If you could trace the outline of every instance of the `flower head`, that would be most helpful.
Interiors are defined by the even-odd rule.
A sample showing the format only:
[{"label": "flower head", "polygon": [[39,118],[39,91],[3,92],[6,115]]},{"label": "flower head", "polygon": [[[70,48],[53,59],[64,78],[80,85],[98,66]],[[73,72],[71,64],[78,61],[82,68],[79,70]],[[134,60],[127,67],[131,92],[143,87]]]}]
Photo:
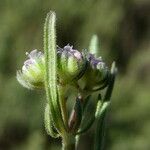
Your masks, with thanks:
[{"label": "flower head", "polygon": [[27,59],[24,63],[24,64],[22,68],[22,70],[17,71],[17,78],[20,84],[23,85],[23,86],[31,89],[36,88],[42,88],[44,84],[44,57],[43,53],[39,51],[39,53],[36,49],[30,52],[31,53],[26,53],[26,55],[27,55],[29,59]]},{"label": "flower head", "polygon": [[58,58],[58,70],[60,79],[63,83],[67,83],[69,80],[69,82],[75,79],[77,79],[81,78],[81,75],[82,77],[84,70],[85,72],[86,64],[86,60],[83,53],[82,53],[77,50],[73,49],[73,46],[68,45],[63,48],[58,48],[57,52]]},{"label": "flower head", "polygon": [[101,57],[97,58],[92,54],[89,54],[87,60],[88,58],[88,61],[90,65],[90,67],[91,67],[93,72],[97,72],[100,76],[99,75],[99,80],[102,80],[104,77],[105,79],[105,77],[107,73],[108,69],[106,65],[103,61]]},{"label": "flower head", "polygon": [[87,58],[86,56],[88,64],[87,69],[82,79],[81,80],[82,84],[83,82],[83,88],[87,90],[91,90],[100,89],[98,88],[102,87],[108,83],[106,83],[108,76],[109,72],[108,68],[104,62],[103,61],[101,57],[97,58],[93,55],[95,54],[87,53]]}]

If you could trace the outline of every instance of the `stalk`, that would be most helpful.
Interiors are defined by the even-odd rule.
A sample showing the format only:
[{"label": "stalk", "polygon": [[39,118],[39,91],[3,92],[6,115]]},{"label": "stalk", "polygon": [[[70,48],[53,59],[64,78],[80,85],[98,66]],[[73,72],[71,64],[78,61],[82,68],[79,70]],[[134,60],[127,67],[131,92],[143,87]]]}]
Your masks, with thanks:
[{"label": "stalk", "polygon": [[75,136],[71,134],[67,133],[64,137],[63,135],[62,142],[62,150],[76,150],[75,143],[76,143]]}]

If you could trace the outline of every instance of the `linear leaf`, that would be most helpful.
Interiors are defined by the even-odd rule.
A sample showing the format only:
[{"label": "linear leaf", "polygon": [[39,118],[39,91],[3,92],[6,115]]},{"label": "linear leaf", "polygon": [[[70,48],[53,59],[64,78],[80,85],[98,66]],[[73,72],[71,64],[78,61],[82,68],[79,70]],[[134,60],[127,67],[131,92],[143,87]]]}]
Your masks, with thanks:
[{"label": "linear leaf", "polygon": [[47,132],[47,135],[48,133],[51,137],[55,138],[59,137],[59,134],[55,131],[54,131],[53,127],[54,129],[53,125],[52,120],[50,117],[50,111],[49,104],[46,104],[44,118],[45,128]]},{"label": "linear leaf", "polygon": [[56,42],[56,32],[55,28],[56,16],[54,12],[49,12],[47,15],[44,28],[44,43],[45,61],[45,84],[47,96],[48,102],[50,106],[50,108],[52,119],[54,123],[54,125],[57,129],[58,130],[63,130],[63,123],[60,108],[58,92],[57,87],[57,59]]},{"label": "linear leaf", "polygon": [[93,54],[97,57],[99,56],[99,45],[98,36],[97,35],[93,35],[90,42],[89,47],[89,52]]}]

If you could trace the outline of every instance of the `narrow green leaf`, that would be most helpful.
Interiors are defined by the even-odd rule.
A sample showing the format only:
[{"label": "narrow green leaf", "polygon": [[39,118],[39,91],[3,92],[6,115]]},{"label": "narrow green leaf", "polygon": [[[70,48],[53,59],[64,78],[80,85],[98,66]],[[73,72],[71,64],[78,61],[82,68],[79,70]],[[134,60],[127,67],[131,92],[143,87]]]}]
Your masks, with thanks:
[{"label": "narrow green leaf", "polygon": [[99,100],[97,103],[97,109],[96,107],[95,117],[97,121],[96,124],[97,122],[95,133],[94,148],[94,150],[102,150],[104,145],[105,128],[105,121],[106,111],[110,103],[111,102],[104,102]]},{"label": "narrow green leaf", "polygon": [[97,117],[101,110],[102,104],[102,103],[99,99],[96,106],[95,118],[96,117]]},{"label": "narrow green leaf", "polygon": [[89,129],[90,129],[93,124],[95,120],[95,116],[92,116],[86,123],[85,121],[85,125],[80,129],[79,130],[76,134],[76,135],[84,133]]},{"label": "narrow green leaf", "polygon": [[52,120],[50,117],[50,111],[49,104],[46,104],[44,118],[45,128],[47,132],[47,135],[48,133],[51,137],[55,138],[59,137],[59,136],[58,132],[57,134],[56,131],[54,131],[53,127],[54,129],[53,125]]},{"label": "narrow green leaf", "polygon": [[[76,135],[81,134],[85,132],[89,129],[90,129],[93,124],[95,120],[95,113],[98,108],[97,107],[95,111],[94,109],[95,112],[94,113],[89,115],[88,120],[86,119],[83,119],[85,116],[87,118],[87,115],[85,111],[84,114],[85,112],[84,116],[83,114],[82,123],[77,133],[76,134]],[[85,102],[83,109],[84,107],[83,111],[86,109],[88,109],[86,111],[89,111],[89,108],[91,111],[90,107],[87,106],[92,104],[90,102],[89,104],[91,97],[91,95],[89,95],[85,100],[86,104]],[[101,95],[99,93],[98,97],[100,101],[101,98]]]},{"label": "narrow green leaf", "polygon": [[97,35],[93,35],[90,42],[89,47],[89,52],[93,54],[97,57],[99,56],[99,45],[98,36]]},{"label": "narrow green leaf", "polygon": [[106,93],[103,100],[105,101],[109,101],[111,97],[114,85],[116,73],[117,71],[117,69],[114,61],[112,64],[110,76],[107,90],[106,89]]},{"label": "narrow green leaf", "polygon": [[104,97],[102,100],[102,104],[101,106],[97,105],[97,110],[95,114],[95,116],[97,119],[97,125],[95,133],[95,137],[94,150],[103,150],[104,148],[105,132],[106,124],[105,122],[107,109],[110,103],[110,99],[112,94],[113,89],[115,80],[115,76],[117,71],[115,64],[115,62],[113,62],[111,69],[110,76],[109,80],[108,85],[105,96]]},{"label": "narrow green leaf", "polygon": [[73,130],[78,130],[79,127],[82,119],[82,108],[81,99],[77,97],[75,107],[74,109],[76,114],[76,120],[75,124],[73,128],[75,129]]},{"label": "narrow green leaf", "polygon": [[85,99],[83,105],[83,112],[84,112],[87,106],[90,105],[89,102],[91,98],[91,95],[88,95]]},{"label": "narrow green leaf", "polygon": [[95,137],[94,146],[94,150],[103,150],[104,144],[105,129],[105,125],[106,111],[108,109],[105,109],[105,110],[97,120],[97,126],[95,132]]},{"label": "narrow green leaf", "polygon": [[51,96],[51,98],[56,100],[57,98],[57,59],[56,55],[57,57],[56,44],[56,35],[55,26],[56,16],[54,12],[49,12],[47,15],[47,16],[45,24],[45,45],[44,43],[45,47],[44,48],[46,56],[46,63],[47,67],[49,67],[50,68],[46,68],[48,73],[48,77],[50,89],[49,88]]},{"label": "narrow green leaf", "polygon": [[56,16],[54,12],[49,12],[47,15],[44,28],[44,43],[45,61],[45,84],[47,97],[50,108],[50,113],[54,122],[54,125],[60,133],[61,132],[64,130],[64,125],[61,114],[59,100],[58,92],[57,87],[57,60],[56,41],[56,32],[55,28]]},{"label": "narrow green leaf", "polygon": [[78,129],[80,125],[82,118],[82,112],[83,112],[82,108],[81,99],[78,97],[77,96],[76,100],[73,111],[72,111],[69,122],[69,128],[72,133],[75,133]]},{"label": "narrow green leaf", "polygon": [[110,102],[103,102],[103,103],[100,101],[98,101],[97,104],[96,112],[95,113],[95,117],[98,118],[102,116],[102,115],[110,104]]}]

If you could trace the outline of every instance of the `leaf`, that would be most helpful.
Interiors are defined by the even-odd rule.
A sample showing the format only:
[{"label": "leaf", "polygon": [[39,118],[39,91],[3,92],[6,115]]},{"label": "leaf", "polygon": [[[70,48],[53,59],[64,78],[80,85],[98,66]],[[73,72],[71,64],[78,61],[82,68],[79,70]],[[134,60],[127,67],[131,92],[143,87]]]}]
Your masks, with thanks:
[{"label": "leaf", "polygon": [[90,129],[90,128],[93,124],[95,120],[95,117],[93,115],[85,124],[80,130],[79,128],[79,130],[76,134],[76,135],[81,134],[85,132],[89,129]]},{"label": "leaf", "polygon": [[102,116],[102,115],[110,104],[110,102],[103,102],[103,103],[100,101],[98,101],[97,104],[96,112],[95,113],[95,117],[98,118]]},{"label": "leaf", "polygon": [[105,110],[98,119],[97,122],[97,126],[95,132],[94,150],[102,150],[104,145],[104,141],[105,131],[105,124],[106,112],[106,108]]},{"label": "leaf", "polygon": [[106,111],[110,103],[111,102],[103,102],[99,100],[97,103],[97,107],[95,115],[96,120],[97,118],[97,123],[95,133],[94,150],[102,150],[103,148],[104,143],[105,129],[105,123]]},{"label": "leaf", "polygon": [[108,89],[107,87],[106,93],[104,97],[103,101],[109,101],[111,97],[113,88],[114,86],[115,78],[117,70],[115,63],[114,61],[112,64],[111,71],[108,84]]},{"label": "leaf", "polygon": [[76,102],[74,109],[76,114],[76,120],[75,124],[73,128],[75,129],[73,130],[77,130],[79,128],[82,118],[82,108],[81,99],[77,97]]},{"label": "leaf", "polygon": [[95,114],[95,116],[97,119],[97,126],[95,132],[95,137],[94,150],[102,150],[104,146],[105,132],[106,124],[105,122],[107,109],[110,103],[110,100],[112,93],[114,85],[116,73],[117,71],[117,69],[115,65],[115,62],[113,62],[111,69],[109,81],[105,96],[104,97],[102,100],[102,105],[100,106],[98,102],[97,106],[97,110]]},{"label": "leaf", "polygon": [[[84,115],[83,113],[82,123],[77,133],[76,134],[76,135],[81,134],[85,132],[89,129],[90,129],[93,124],[95,120],[95,112],[97,109],[95,111],[95,107],[94,110],[94,114],[90,114],[90,115],[85,112],[85,110],[89,112],[90,109],[91,111],[91,108],[87,106],[91,105],[90,101],[91,97],[91,95],[89,95],[85,100],[85,102],[83,106],[85,107],[83,107]],[[99,99],[101,99],[101,95],[99,93]],[[88,116],[88,121],[87,118],[87,114]]]},{"label": "leaf", "polygon": [[62,118],[59,101],[58,91],[57,86],[57,60],[56,41],[56,32],[55,28],[56,16],[54,12],[50,11],[47,15],[44,28],[44,43],[45,61],[45,85],[47,97],[50,108],[50,113],[54,122],[54,125],[60,133],[60,129],[62,133],[64,130],[64,124]]},{"label": "leaf", "polygon": [[98,36],[97,35],[93,35],[90,42],[89,47],[89,51],[90,53],[95,55],[97,58],[99,55],[99,45]]},{"label": "leaf", "polygon": [[81,123],[83,110],[82,109],[81,99],[78,97],[77,96],[73,111],[72,112],[70,118],[69,125],[70,131],[74,133],[76,131],[77,131]]},{"label": "leaf", "polygon": [[46,104],[44,118],[45,128],[47,132],[47,135],[48,133],[51,137],[56,138],[60,137],[59,136],[58,132],[57,134],[56,131],[54,131],[53,123],[52,122],[52,118],[50,118],[50,111],[49,104]]}]

